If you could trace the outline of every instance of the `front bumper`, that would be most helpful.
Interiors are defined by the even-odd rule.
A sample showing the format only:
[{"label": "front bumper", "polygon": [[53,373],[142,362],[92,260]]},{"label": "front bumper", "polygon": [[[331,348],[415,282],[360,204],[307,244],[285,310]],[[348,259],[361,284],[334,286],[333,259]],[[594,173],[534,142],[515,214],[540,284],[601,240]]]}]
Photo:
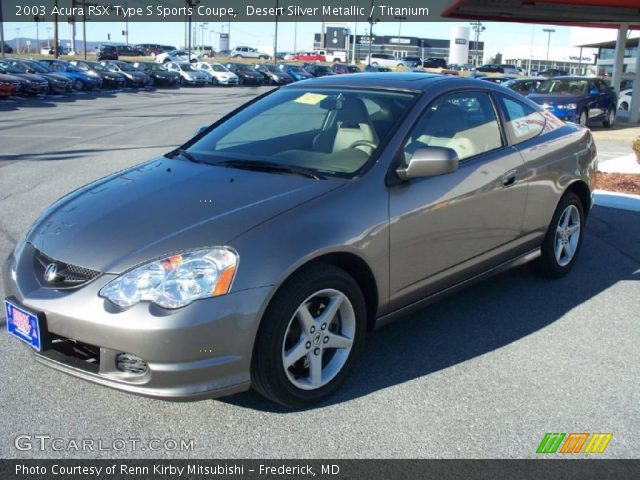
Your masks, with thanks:
[{"label": "front bumper", "polygon": [[563,121],[568,122],[572,122],[577,123],[579,120],[579,114],[574,110],[553,108],[549,110],[558,118]]},{"label": "front bumper", "polygon": [[[11,255],[1,268],[6,294],[31,311],[42,312],[46,318],[46,333],[58,342],[34,354],[38,361],[68,374],[117,389],[147,396],[176,400],[192,400],[217,397],[247,390],[250,385],[250,366],[252,349],[262,311],[271,288],[267,287],[237,292],[225,296],[197,301],[186,307],[176,310],[166,310],[148,303],[140,303],[128,309],[120,309],[98,295],[99,290],[116,276],[104,274],[82,287],[70,290],[55,290],[41,286],[33,269],[35,249],[28,244],[18,261]],[[119,370],[116,365],[118,354],[130,353],[143,359],[147,366],[146,372],[133,374]],[[64,354],[57,348],[68,342],[99,351],[98,359],[90,363],[75,356]]]},{"label": "front bumper", "polygon": [[32,82],[23,86],[22,93],[28,95],[38,95],[47,94],[49,90],[49,82],[38,83]]}]

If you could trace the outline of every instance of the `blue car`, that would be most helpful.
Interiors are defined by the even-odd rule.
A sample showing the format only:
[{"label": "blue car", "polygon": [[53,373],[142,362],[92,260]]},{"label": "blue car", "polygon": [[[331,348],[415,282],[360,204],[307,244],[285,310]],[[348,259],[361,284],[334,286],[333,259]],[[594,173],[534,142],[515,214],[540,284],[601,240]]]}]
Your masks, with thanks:
[{"label": "blue car", "polygon": [[77,67],[64,60],[48,59],[39,61],[49,67],[50,70],[60,73],[68,78],[72,81],[72,86],[74,90],[88,90],[101,88],[102,84],[102,78],[94,72],[86,72],[81,70]]},{"label": "blue car", "polygon": [[586,126],[594,122],[601,122],[604,127],[611,127],[615,122],[616,114],[617,96],[604,80],[597,78],[563,76],[548,79],[537,88],[534,93],[528,95],[528,98],[549,110],[556,116],[562,120],[577,123]]},{"label": "blue car", "polygon": [[281,71],[293,77],[294,81],[306,80],[307,79],[314,78],[312,74],[311,74],[305,70],[301,66],[292,64],[281,64],[277,66]]}]

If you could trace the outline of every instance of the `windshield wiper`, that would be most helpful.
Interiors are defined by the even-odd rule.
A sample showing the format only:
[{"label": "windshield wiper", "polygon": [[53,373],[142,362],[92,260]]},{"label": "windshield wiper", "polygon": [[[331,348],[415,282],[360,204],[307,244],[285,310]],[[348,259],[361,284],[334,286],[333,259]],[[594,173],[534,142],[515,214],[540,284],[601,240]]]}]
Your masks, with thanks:
[{"label": "windshield wiper", "polygon": [[325,177],[313,171],[303,168],[271,162],[263,161],[235,160],[229,160],[225,161],[219,162],[216,165],[234,168],[263,171],[268,172],[273,172],[294,174],[318,180],[323,180]]},{"label": "windshield wiper", "polygon": [[170,152],[166,155],[165,156],[169,158],[174,158],[179,155],[180,155],[186,158],[190,161],[194,163],[202,163],[186,150],[182,148],[179,148],[175,150],[171,152]]}]

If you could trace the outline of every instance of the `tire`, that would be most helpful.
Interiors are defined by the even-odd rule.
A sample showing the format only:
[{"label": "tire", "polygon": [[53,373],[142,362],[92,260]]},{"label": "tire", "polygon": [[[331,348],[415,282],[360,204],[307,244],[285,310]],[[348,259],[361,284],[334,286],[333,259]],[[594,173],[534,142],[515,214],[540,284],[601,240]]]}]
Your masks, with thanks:
[{"label": "tire", "polygon": [[73,90],[80,91],[84,89],[84,82],[81,81],[83,80],[77,79],[73,81],[72,86]]},{"label": "tire", "polygon": [[[584,235],[585,218],[583,205],[579,197],[574,192],[567,192],[561,199],[555,211],[541,247],[541,256],[532,262],[531,266],[535,273],[548,278],[558,278],[563,276],[571,270],[578,256]],[[577,238],[572,234],[566,235],[569,230],[559,231],[566,226],[577,233]],[[556,250],[560,250],[559,255]]]},{"label": "tire", "polygon": [[257,58],[260,60],[265,60],[269,58],[267,57],[262,55]]},{"label": "tire", "polygon": [[242,58],[242,55],[238,54],[235,54],[233,58],[239,59],[237,58]]},{"label": "tire", "polygon": [[616,114],[614,107],[612,106],[608,111],[606,120],[603,121],[603,126],[606,128],[611,128],[615,124]]},{"label": "tire", "polygon": [[[336,391],[347,376],[363,345],[366,326],[366,309],[363,294],[354,279],[340,268],[331,265],[317,264],[300,271],[292,276],[275,296],[262,319],[254,347],[251,368],[251,380],[253,388],[263,396],[285,407],[302,408],[310,406],[324,399]],[[322,318],[322,313],[328,305],[335,305],[327,318]],[[300,311],[306,312],[307,324],[303,323]],[[291,359],[291,365],[284,367],[287,356]],[[332,341],[343,346],[333,347]]]},{"label": "tire", "polygon": [[371,62],[371,65],[374,66],[378,66],[378,62]]},{"label": "tire", "polygon": [[579,124],[585,127],[589,126],[588,125],[588,113],[586,109],[580,113],[579,120]]},{"label": "tire", "polygon": [[620,109],[624,111],[628,111],[629,110],[629,106],[627,102],[622,102],[620,106]]}]

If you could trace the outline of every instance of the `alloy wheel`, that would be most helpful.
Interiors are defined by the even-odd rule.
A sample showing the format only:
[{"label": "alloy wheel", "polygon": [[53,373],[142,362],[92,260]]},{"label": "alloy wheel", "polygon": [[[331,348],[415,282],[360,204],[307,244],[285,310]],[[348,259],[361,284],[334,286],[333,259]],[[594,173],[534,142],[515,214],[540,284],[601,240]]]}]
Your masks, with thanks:
[{"label": "alloy wheel", "polygon": [[560,217],[556,231],[555,240],[555,257],[558,264],[563,267],[569,264],[575,255],[580,240],[581,230],[580,213],[575,205],[568,205]]},{"label": "alloy wheel", "polygon": [[282,349],[282,364],[288,379],[295,387],[304,390],[316,390],[327,384],[338,375],[348,360],[356,333],[356,318],[353,306],[346,294],[334,289],[323,289],[309,296],[298,308],[290,320],[286,329]]}]

